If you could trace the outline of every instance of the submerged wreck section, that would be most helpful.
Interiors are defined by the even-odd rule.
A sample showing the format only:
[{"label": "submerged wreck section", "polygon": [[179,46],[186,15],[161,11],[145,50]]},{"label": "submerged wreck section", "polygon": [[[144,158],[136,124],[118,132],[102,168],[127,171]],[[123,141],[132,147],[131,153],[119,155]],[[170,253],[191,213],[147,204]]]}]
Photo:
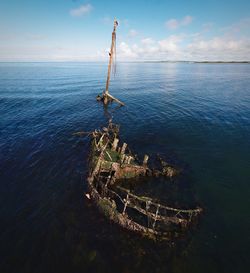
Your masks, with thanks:
[{"label": "submerged wreck section", "polygon": [[148,165],[148,155],[145,155],[142,163],[139,162],[129,149],[127,143],[120,143],[119,134],[119,126],[110,121],[108,127],[101,130],[95,130],[92,134],[90,165],[90,170],[88,180],[90,195],[101,211],[111,220],[125,228],[151,237],[157,237],[163,239],[172,239],[179,236],[184,231],[193,224],[197,222],[198,217],[202,211],[202,208],[188,209],[184,209],[171,207],[154,200],[150,197],[140,196],[121,186],[121,181],[135,179],[136,177],[161,176],[171,177],[178,174],[178,170],[168,164],[160,159],[162,167],[160,170],[151,169]]}]

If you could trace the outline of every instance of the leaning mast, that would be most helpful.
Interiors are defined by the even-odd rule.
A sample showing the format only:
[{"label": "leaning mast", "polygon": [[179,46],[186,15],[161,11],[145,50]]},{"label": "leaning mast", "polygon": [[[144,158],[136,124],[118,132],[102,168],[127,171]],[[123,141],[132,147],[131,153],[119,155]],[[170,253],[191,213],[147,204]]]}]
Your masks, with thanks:
[{"label": "leaning mast", "polygon": [[105,94],[108,94],[109,92],[108,90],[109,86],[111,70],[113,58],[115,44],[116,42],[116,29],[118,25],[118,23],[115,19],[114,22],[114,26],[112,34],[112,38],[111,47],[109,55],[109,59],[108,72],[107,76],[106,85]]},{"label": "leaning mast", "polygon": [[97,100],[102,100],[105,105],[106,105],[110,102],[115,101],[121,105],[122,107],[124,104],[124,103],[112,96],[109,92],[109,87],[111,72],[112,65],[115,52],[116,40],[116,29],[118,25],[118,23],[116,19],[114,21],[114,25],[113,29],[112,36],[111,48],[109,53],[109,57],[108,72],[107,77],[105,90],[103,91],[102,98],[99,94],[97,97]]}]

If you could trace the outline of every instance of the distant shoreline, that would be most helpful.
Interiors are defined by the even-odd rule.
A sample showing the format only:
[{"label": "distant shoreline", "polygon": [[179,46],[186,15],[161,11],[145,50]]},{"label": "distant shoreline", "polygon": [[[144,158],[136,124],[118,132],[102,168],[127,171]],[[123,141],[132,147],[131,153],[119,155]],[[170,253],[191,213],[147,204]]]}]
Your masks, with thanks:
[{"label": "distant shoreline", "polygon": [[199,63],[212,64],[250,64],[250,61],[145,61],[143,62],[156,63],[196,63],[201,64]]},{"label": "distant shoreline", "polygon": [[[149,61],[151,60],[146,60],[144,61],[118,61],[121,63],[178,63],[197,64],[250,64],[250,61],[165,61],[155,60]],[[0,61],[0,63],[106,63],[108,62],[101,60],[103,61]]]}]

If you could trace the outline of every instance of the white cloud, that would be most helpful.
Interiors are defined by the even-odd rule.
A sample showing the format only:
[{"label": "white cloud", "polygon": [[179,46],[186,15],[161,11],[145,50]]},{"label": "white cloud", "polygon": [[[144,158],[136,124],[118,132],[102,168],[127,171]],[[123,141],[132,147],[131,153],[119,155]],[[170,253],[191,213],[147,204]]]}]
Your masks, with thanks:
[{"label": "white cloud", "polygon": [[155,43],[155,41],[151,38],[145,38],[141,40],[141,43],[145,45],[151,45]]},{"label": "white cloud", "polygon": [[73,9],[70,10],[70,15],[74,17],[78,17],[86,15],[91,12],[91,11],[93,8],[91,4],[87,4],[85,5],[81,5],[80,7]]},{"label": "white cloud", "polygon": [[130,45],[124,41],[119,45],[117,55],[118,59],[123,60],[165,60],[176,61],[180,60],[197,61],[228,61],[235,60],[233,61],[250,60],[250,39],[230,39],[225,36],[217,37],[210,39],[205,39],[200,36],[192,35],[170,35],[164,39],[156,41],[151,38],[142,39],[140,43]]},{"label": "white cloud", "polygon": [[165,39],[157,41],[154,40],[150,37],[140,40],[142,41],[138,44],[129,45],[129,44],[123,41],[120,44],[117,51],[117,57],[121,60],[128,60],[128,59],[132,60],[151,59],[156,60],[162,58],[166,59],[171,57],[171,59],[176,58],[180,55],[180,47],[179,45],[182,40],[182,36],[180,34],[179,36],[175,35],[171,35]]},{"label": "white cloud", "polygon": [[250,39],[250,27],[249,29],[250,23],[250,17],[248,18],[243,18],[237,22],[223,28],[219,29],[221,33],[224,33],[224,35],[227,39],[228,40],[234,40],[238,41],[243,40]]},{"label": "white cloud", "polygon": [[167,38],[163,40],[158,41],[159,46],[159,50],[163,51],[164,52],[175,52],[177,51],[179,47],[178,45],[182,40],[182,36],[172,35]]},{"label": "white cloud", "polygon": [[193,17],[188,15],[186,16],[180,20],[174,19],[174,18],[169,20],[165,22],[165,25],[168,29],[173,30],[178,28],[182,26],[186,26],[190,24],[193,20]]},{"label": "white cloud", "polygon": [[132,38],[138,35],[138,32],[134,29],[130,29],[129,31],[129,35],[128,33],[129,37],[131,37]]},{"label": "white cloud", "polygon": [[[135,39],[130,39],[128,35],[119,36],[122,42],[117,42],[117,59],[122,61],[135,60],[167,60],[174,61],[178,60],[197,61],[250,61],[250,33],[247,27],[250,19],[243,19],[227,27],[216,31],[216,36],[212,36],[212,30],[207,36],[207,28],[215,28],[212,23],[201,25],[199,32],[177,35],[171,35],[156,39],[152,37],[145,37],[139,41],[138,37]],[[31,60],[35,61],[44,60],[62,60],[80,61],[97,60],[107,61],[109,49],[104,50],[109,44],[109,42],[102,48],[91,42],[87,44],[83,42],[80,43],[68,42],[68,44],[58,41],[56,48],[54,41],[49,37],[42,35],[44,33],[32,33],[4,32],[0,30],[0,39],[2,42],[0,45],[0,61],[6,61]],[[192,20],[187,18],[181,20],[183,24],[188,24]]]},{"label": "white cloud", "polygon": [[123,42],[121,42],[118,48],[119,53],[122,58],[134,58],[138,57],[138,56],[135,50],[132,50],[132,49],[127,43]]},{"label": "white cloud", "polygon": [[234,60],[250,60],[250,39],[238,39],[228,38],[225,36],[220,37],[216,37],[207,40],[203,39],[194,41],[189,44],[188,45],[185,50],[189,52],[194,59],[211,60],[229,60],[227,61]]}]

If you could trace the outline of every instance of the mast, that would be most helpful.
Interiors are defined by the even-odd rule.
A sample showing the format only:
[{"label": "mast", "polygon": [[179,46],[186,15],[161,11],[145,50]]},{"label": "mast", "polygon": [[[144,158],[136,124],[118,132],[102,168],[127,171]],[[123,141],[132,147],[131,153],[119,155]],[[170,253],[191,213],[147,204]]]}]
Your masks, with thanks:
[{"label": "mast", "polygon": [[116,29],[118,25],[118,23],[116,19],[114,19],[114,25],[113,29],[112,36],[111,48],[109,54],[109,58],[108,71],[106,83],[106,87],[102,94],[102,96],[98,95],[96,99],[98,100],[96,101],[104,101],[102,102],[106,105],[110,102],[114,101],[121,105],[122,106],[126,105],[125,104],[116,98],[112,96],[109,92],[109,85],[111,73],[112,64],[114,55],[116,52],[115,53],[116,43]]},{"label": "mast", "polygon": [[111,70],[112,62],[113,60],[114,48],[116,41],[116,28],[118,25],[118,23],[116,19],[114,21],[114,26],[112,34],[112,38],[111,47],[109,55],[111,57],[109,58],[108,73],[106,83],[105,95],[106,95],[110,92],[108,90],[109,86]]}]

